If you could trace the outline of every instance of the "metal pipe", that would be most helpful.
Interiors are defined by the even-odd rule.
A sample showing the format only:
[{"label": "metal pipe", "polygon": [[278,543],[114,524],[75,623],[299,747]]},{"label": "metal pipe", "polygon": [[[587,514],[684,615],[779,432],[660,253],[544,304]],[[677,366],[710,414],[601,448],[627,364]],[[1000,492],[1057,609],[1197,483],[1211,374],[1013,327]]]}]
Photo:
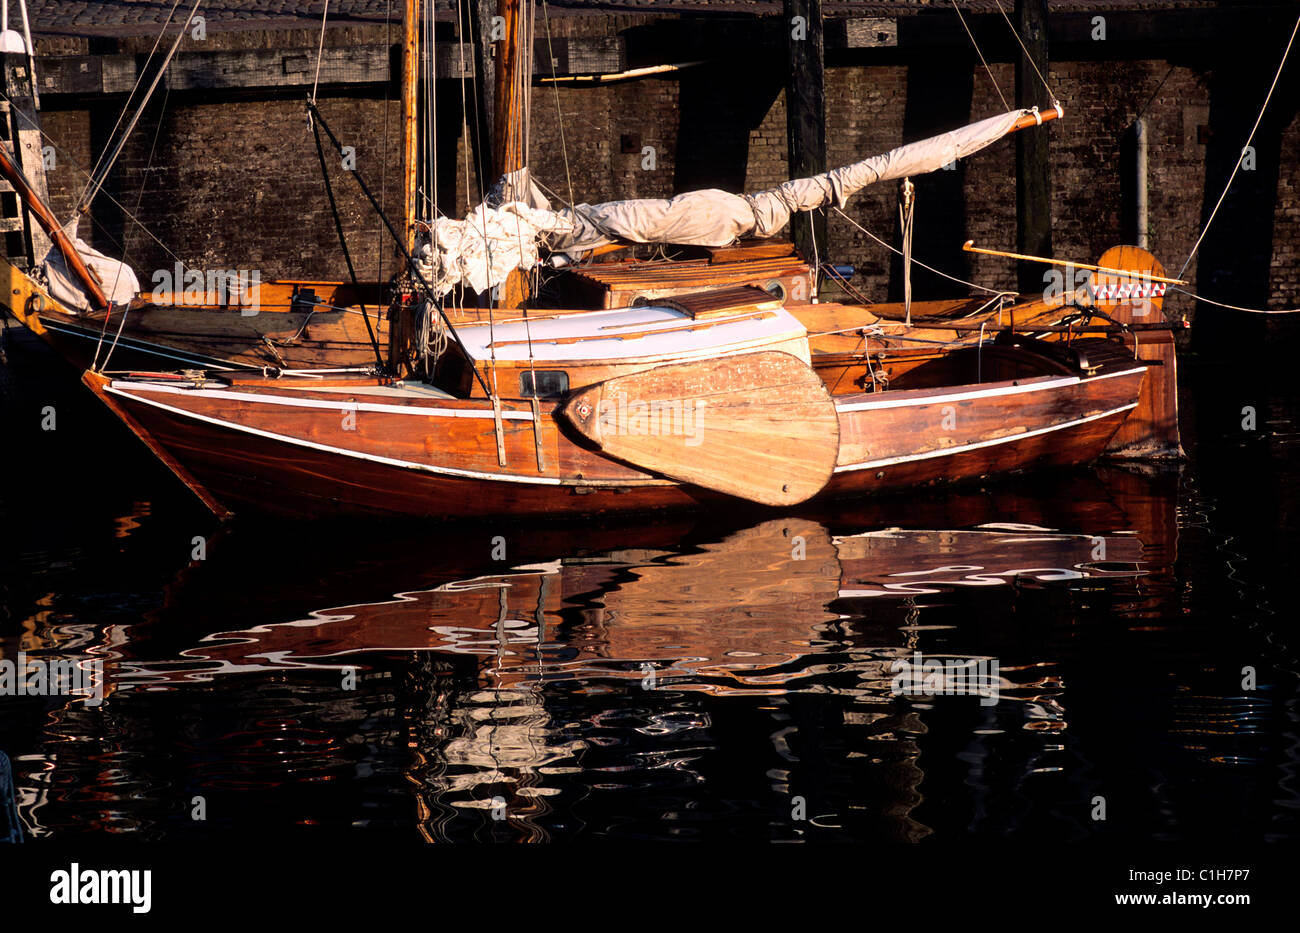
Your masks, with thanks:
[{"label": "metal pipe", "polygon": [[1144,250],[1148,248],[1148,135],[1145,118],[1139,118],[1134,124],[1136,148],[1135,158],[1136,230],[1136,245]]}]

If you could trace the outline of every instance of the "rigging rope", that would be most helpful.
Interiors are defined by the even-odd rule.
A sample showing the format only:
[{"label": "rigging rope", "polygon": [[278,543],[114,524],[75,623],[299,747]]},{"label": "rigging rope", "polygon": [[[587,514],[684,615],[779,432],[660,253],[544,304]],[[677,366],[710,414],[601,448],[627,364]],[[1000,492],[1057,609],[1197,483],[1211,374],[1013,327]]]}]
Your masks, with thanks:
[{"label": "rigging rope", "polygon": [[1187,289],[1171,286],[1170,290],[1187,295],[1195,300],[1227,309],[1250,313],[1271,315],[1276,314],[1287,314],[1300,313],[1300,308],[1278,309],[1267,309],[1249,308],[1228,304],[1203,297]]},{"label": "rigging rope", "polygon": [[[121,312],[118,329],[106,354],[102,368],[98,365],[99,356],[109,318],[106,313],[92,363],[92,370],[100,372],[108,367],[112,355],[120,340],[129,311],[129,305]],[[142,175],[141,184],[137,196],[135,207],[138,211],[149,176],[149,169],[152,165],[169,97],[169,90],[165,89],[162,107],[154,133],[146,166],[146,170]],[[121,263],[110,294],[115,291],[122,272],[127,266],[128,251],[124,243],[122,247],[123,254]]]},{"label": "rigging rope", "polygon": [[1003,105],[1004,109],[1008,111],[1012,109],[1002,92],[987,62],[956,1],[951,0],[953,7],[975,50],[991,82]]},{"label": "rigging rope", "polygon": [[[140,86],[157,50],[181,0],[174,0],[172,7],[141,70],[134,85],[108,138],[114,139],[121,125],[122,121],[126,116],[129,106]],[[108,151],[106,147],[100,154],[88,177],[92,181]],[[34,71],[32,77],[33,87],[36,83]],[[83,190],[83,198],[89,188]]]},{"label": "rigging rope", "polygon": [[318,52],[314,78],[312,87],[311,98],[314,103],[317,99],[317,92],[321,65],[323,57],[323,46],[325,35],[329,4],[329,0],[324,0],[322,15],[322,21],[318,47]]},{"label": "rigging rope", "polygon": [[[90,173],[78,163],[76,159],[63,148],[57,144],[56,140],[37,125],[20,109],[15,106],[11,98],[0,87],[0,98],[9,103],[13,112],[19,115],[28,122],[30,128],[36,130],[44,141],[50,144],[62,162],[87,179],[91,178]],[[175,261],[180,261],[179,257],[162,241],[146,227],[144,223],[110,193],[101,192],[115,206]],[[86,215],[95,229],[103,234],[112,245],[120,249],[124,248],[123,244],[102,224],[96,221],[92,215]]]},{"label": "rigging rope", "polygon": [[911,324],[912,285],[911,276],[915,191],[915,187],[908,177],[903,180],[899,212],[900,228],[903,244],[902,251],[905,319],[905,323]]},{"label": "rigging rope", "polygon": [[1201,233],[1176,278],[1181,279],[1197,252],[1210,226],[1213,222],[1244,160],[1246,154],[1261,123],[1288,57],[1300,26],[1300,17],[1296,23],[1263,104],[1244,146],[1230,175],[1227,183]]},{"label": "rigging rope", "polygon": [[[1014,294],[1006,291],[989,288],[951,275],[912,258],[911,263],[949,280],[995,295]],[[856,221],[837,206],[832,208],[853,226],[883,247],[902,257],[902,251],[876,236]]]},{"label": "rigging rope", "polygon": [[[574,204],[574,192],[567,149],[564,126],[564,118],[561,108],[558,81],[553,85],[562,154],[569,193],[568,205],[572,208]],[[553,52],[549,22],[548,7],[546,0],[542,0],[548,55],[551,66],[552,78],[556,78],[556,60]]]},{"label": "rigging rope", "polygon": [[97,172],[90,185],[79,200],[76,211],[85,212],[104,181],[141,116],[149,100],[166,71],[168,66],[178,50],[185,35],[202,0],[196,0],[172,47],[160,66],[134,115],[126,127],[101,170]]},{"label": "rigging rope", "polygon": [[[312,130],[321,171],[336,231],[352,284],[357,293],[358,302],[361,298],[361,292],[353,262],[346,241],[339,212],[329,176],[327,162],[319,130],[314,120],[309,120]],[[365,303],[361,302],[360,307],[370,341],[375,355],[377,368],[384,369],[384,363],[375,332],[365,308]],[[310,319],[310,314],[302,326],[305,330],[306,321]]]},{"label": "rigging rope", "polygon": [[1058,99],[1056,95],[1039,69],[1033,57],[1025,45],[1014,25],[1001,5],[1001,0],[995,0],[996,5],[1020,47],[1024,57],[1028,61],[1047,92],[1051,100],[1055,103]]}]

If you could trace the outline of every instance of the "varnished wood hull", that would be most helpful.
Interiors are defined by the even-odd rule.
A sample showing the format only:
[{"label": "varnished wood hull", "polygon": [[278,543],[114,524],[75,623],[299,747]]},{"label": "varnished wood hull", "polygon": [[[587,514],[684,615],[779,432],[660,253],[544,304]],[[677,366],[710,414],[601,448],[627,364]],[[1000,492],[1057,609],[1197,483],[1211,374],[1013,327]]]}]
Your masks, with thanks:
[{"label": "varnished wood hull", "polygon": [[[197,306],[153,304],[113,313],[106,324],[101,312],[76,313],[62,305],[24,271],[0,257],[0,304],[78,369],[90,369],[98,351],[100,368],[119,370],[170,371],[185,368],[216,370],[311,369],[364,369],[376,365],[376,354],[360,307],[365,306],[380,349],[387,344],[387,322],[378,312],[379,288],[363,288],[361,292],[339,282],[268,282],[259,284],[257,306]],[[303,303],[308,293],[319,305]]]},{"label": "varnished wood hull", "polygon": [[[646,473],[602,455],[563,424],[550,402],[535,421],[528,401],[502,402],[502,466],[491,405],[479,399],[418,398],[394,394],[374,379],[329,386],[303,380],[237,380],[231,385],[199,388],[107,379],[88,373],[86,382],[218,514],[246,509],[299,518],[330,516],[415,516],[442,519],[501,517],[573,517],[690,507],[736,500]],[[946,389],[837,396],[841,441],[839,460],[822,496],[866,495],[986,477],[1039,467],[1081,464],[1096,458],[1135,406],[1146,371],[1138,366],[1095,377],[1059,375]]]},{"label": "varnished wood hull", "polygon": [[[238,310],[198,309],[153,307],[128,312],[116,347],[112,347],[119,322],[117,314],[110,320],[100,357],[101,366],[111,346],[110,369],[166,371],[187,368],[226,370],[357,368],[375,367],[377,359],[362,319],[352,311],[318,311],[309,317],[305,312],[265,311],[253,316],[242,315]],[[104,325],[102,315],[74,315],[46,310],[39,318],[53,348],[79,369],[91,368]],[[370,314],[381,349],[387,341],[387,324]]]}]

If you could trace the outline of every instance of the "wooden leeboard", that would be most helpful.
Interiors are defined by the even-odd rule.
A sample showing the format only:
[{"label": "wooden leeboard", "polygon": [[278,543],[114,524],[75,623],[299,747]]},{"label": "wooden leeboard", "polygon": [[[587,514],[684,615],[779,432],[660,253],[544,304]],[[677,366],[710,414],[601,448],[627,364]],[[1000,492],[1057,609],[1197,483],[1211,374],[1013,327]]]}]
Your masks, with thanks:
[{"label": "wooden leeboard", "polygon": [[680,481],[773,506],[794,505],[818,493],[831,478],[839,450],[839,422],[835,404],[818,375],[794,355],[775,351],[764,351],[699,362],[673,364],[608,380],[576,393],[562,409],[565,419],[609,456]]}]

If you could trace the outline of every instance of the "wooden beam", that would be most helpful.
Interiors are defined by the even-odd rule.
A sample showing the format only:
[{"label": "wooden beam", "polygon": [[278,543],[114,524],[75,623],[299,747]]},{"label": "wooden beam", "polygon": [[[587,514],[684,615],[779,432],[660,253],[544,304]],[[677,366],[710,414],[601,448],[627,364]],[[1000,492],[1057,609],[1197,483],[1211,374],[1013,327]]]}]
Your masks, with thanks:
[{"label": "wooden beam", "polygon": [[[789,174],[791,178],[809,177],[827,171],[825,131],[825,100],[823,20],[821,0],[784,0],[784,28],[787,32],[788,67],[789,71],[786,91]],[[801,213],[791,218],[791,234],[797,249],[810,262],[816,257],[825,262],[827,255],[826,221],[824,213]]]},{"label": "wooden beam", "polygon": [[[1049,138],[1046,132],[1018,133],[1016,137],[1017,171],[1017,252],[1042,256],[1052,256],[1050,197],[1051,192]],[[1022,53],[1016,59],[1016,106],[1024,108],[1037,106],[1044,111],[1053,103],[1038,74],[1048,75],[1048,16],[1046,0],[1016,0],[1014,23],[1025,48],[1033,58],[1032,62]],[[1026,293],[1039,292],[1044,288],[1040,271],[1030,266],[1021,266],[1018,272],[1019,291]]]},{"label": "wooden beam", "polygon": [[496,14],[496,0],[472,0],[463,7],[462,34],[474,48],[474,71],[477,93],[474,100],[467,101],[468,110],[466,114],[480,189],[485,195],[492,182],[492,141],[495,137],[495,111],[496,87],[495,48],[491,39],[493,18]]}]

